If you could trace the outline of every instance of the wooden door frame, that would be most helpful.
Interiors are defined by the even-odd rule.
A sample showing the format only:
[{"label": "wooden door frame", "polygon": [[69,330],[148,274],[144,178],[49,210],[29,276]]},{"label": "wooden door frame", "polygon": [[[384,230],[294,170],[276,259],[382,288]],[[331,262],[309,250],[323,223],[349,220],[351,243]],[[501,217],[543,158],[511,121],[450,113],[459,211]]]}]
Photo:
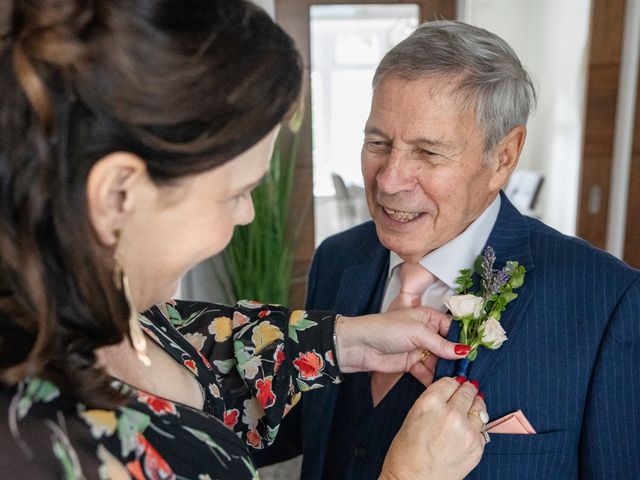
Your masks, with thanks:
[{"label": "wooden door frame", "polygon": [[294,40],[301,53],[304,64],[304,117],[302,129],[300,133],[300,149],[295,171],[295,180],[292,203],[295,207],[296,222],[300,222],[300,231],[294,255],[292,278],[292,285],[290,293],[290,306],[294,308],[302,308],[306,294],[306,278],[315,247],[312,142],[311,122],[310,59],[310,8],[314,5],[367,4],[418,4],[421,14],[421,21],[456,18],[456,0],[358,0],[354,1],[324,0],[275,0],[275,20]]}]

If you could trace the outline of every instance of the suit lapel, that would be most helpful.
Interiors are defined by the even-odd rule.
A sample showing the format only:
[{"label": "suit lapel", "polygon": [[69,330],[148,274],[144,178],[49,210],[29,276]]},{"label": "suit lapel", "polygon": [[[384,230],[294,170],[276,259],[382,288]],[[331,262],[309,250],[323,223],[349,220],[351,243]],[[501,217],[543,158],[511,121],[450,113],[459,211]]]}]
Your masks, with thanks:
[{"label": "suit lapel", "polygon": [[387,249],[369,256],[363,263],[349,267],[343,273],[336,298],[335,307],[336,311],[345,315],[352,316],[379,311],[387,275],[389,257]]},{"label": "suit lapel", "polygon": [[[496,253],[496,265],[502,267],[508,260],[514,260],[525,266],[527,273],[534,269],[534,264],[531,249],[530,230],[526,218],[519,213],[501,191],[501,208],[493,229],[486,244],[493,247]],[[509,304],[501,318],[501,323],[508,338],[512,339],[516,335],[519,322],[523,319],[528,306],[533,297],[533,288],[527,284],[527,277],[525,274],[525,284],[516,291],[518,298]],[[489,377],[491,372],[500,362],[511,343],[508,339],[498,350],[480,349],[476,360],[472,362],[469,371],[469,377],[481,381]],[[453,375],[455,370],[455,362],[440,360],[437,365],[436,378]],[[459,327],[458,322],[454,322],[448,335],[449,340],[455,342],[459,337]]]}]

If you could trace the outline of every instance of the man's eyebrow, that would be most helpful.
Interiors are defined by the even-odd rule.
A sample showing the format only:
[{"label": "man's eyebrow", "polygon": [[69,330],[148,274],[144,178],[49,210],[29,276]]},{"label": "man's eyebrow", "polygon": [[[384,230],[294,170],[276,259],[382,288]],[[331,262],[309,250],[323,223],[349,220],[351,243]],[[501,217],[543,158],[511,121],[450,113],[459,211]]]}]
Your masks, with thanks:
[{"label": "man's eyebrow", "polygon": [[375,127],[372,127],[366,126],[364,130],[365,135],[367,135],[371,134],[386,137],[386,134],[381,130]]},{"label": "man's eyebrow", "polygon": [[[423,137],[418,137],[418,138],[410,140],[406,143],[417,144],[426,144],[427,146],[434,147],[449,149],[454,147],[456,145],[454,143],[446,141],[440,139],[436,139]],[[378,128],[374,127],[365,127],[364,131],[365,135],[378,135],[384,137],[388,137],[383,131]]]},{"label": "man's eyebrow", "polygon": [[411,141],[408,143],[421,144],[425,144],[431,147],[448,148],[452,148],[454,145],[454,143],[438,139],[426,138],[422,137]]}]

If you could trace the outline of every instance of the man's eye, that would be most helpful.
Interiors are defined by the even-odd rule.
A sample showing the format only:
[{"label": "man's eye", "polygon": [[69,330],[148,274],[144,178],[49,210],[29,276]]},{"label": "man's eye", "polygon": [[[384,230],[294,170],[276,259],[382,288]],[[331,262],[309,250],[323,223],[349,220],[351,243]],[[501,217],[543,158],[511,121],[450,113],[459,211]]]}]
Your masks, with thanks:
[{"label": "man's eye", "polygon": [[418,149],[417,152],[419,155],[424,156],[433,157],[431,156],[435,156],[439,155],[437,153],[427,149]]},{"label": "man's eye", "polygon": [[365,141],[365,146],[368,151],[374,153],[383,153],[389,150],[389,146],[387,142],[383,141],[367,141],[366,143]]}]

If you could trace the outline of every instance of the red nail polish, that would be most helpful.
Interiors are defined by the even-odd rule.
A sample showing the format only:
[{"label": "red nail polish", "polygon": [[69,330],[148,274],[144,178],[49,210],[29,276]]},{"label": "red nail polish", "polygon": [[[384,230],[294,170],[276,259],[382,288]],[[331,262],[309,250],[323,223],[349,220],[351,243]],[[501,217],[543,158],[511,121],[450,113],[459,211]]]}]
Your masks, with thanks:
[{"label": "red nail polish", "polygon": [[456,346],[455,344],[454,350],[455,354],[460,355],[468,355],[470,351],[470,347],[466,345],[461,344],[457,344]]},{"label": "red nail polish", "polygon": [[483,401],[485,398],[485,396],[483,392],[479,391],[478,390],[477,396],[479,396]]},{"label": "red nail polish", "polygon": [[466,382],[466,377],[464,376],[457,376],[455,379],[458,383],[462,385],[462,384]]},{"label": "red nail polish", "polygon": [[475,380],[469,380],[469,384],[470,383],[476,387],[476,389],[479,389],[479,382]]}]

